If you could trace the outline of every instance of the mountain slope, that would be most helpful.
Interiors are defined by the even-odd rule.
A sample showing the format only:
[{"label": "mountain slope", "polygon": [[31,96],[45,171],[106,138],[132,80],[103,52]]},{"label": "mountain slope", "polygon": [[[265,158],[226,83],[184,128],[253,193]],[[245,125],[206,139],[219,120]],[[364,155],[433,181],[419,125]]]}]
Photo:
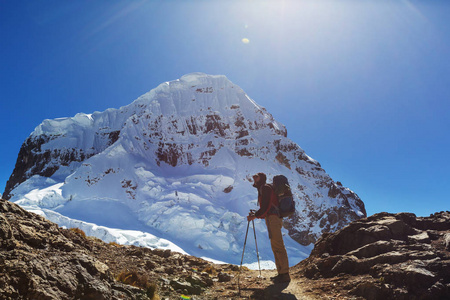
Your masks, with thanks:
[{"label": "mountain slope", "polygon": [[[242,248],[248,210],[256,208],[256,191],[251,185],[251,175],[263,171],[271,179],[273,175],[283,174],[288,177],[297,201],[297,214],[285,221],[287,247],[292,263],[307,257],[313,243],[323,232],[334,231],[366,215],[363,203],[354,192],[331,179],[318,162],[309,157],[300,147],[288,138],[286,128],[225,77],[196,73],[186,75],[175,81],[163,83],[125,107],[87,114],[78,114],[72,118],[46,120],[40,124],[22,145],[15,168],[2,196],[31,210],[35,210],[55,220],[78,220],[108,227],[143,231],[170,240],[191,254],[236,263]],[[271,260],[272,255],[268,243],[259,243],[262,260]],[[255,222],[258,240],[267,239],[264,222]],[[249,253],[245,260],[256,261],[255,253]]]}]

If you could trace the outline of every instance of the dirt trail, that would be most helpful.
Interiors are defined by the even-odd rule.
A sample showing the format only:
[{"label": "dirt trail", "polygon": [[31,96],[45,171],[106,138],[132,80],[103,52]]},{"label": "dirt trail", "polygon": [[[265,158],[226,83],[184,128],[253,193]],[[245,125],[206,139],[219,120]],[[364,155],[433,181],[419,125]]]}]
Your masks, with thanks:
[{"label": "dirt trail", "polygon": [[261,271],[262,277],[260,277],[259,271],[250,270],[246,270],[241,273],[238,286],[238,278],[236,277],[229,282],[216,284],[213,288],[205,293],[200,299],[232,299],[277,300],[307,300],[324,299],[316,296],[306,287],[304,282],[295,275],[291,276],[291,281],[287,283],[274,284],[269,278],[276,275],[276,270],[265,270]]}]

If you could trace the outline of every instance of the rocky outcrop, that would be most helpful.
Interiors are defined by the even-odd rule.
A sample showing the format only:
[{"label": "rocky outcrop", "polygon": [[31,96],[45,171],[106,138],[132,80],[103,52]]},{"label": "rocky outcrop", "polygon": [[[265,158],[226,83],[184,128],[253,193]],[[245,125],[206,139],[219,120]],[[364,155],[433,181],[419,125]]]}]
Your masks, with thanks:
[{"label": "rocky outcrop", "polygon": [[119,283],[115,281],[109,267],[91,254],[92,244],[74,231],[60,228],[56,225],[35,214],[25,211],[18,206],[5,200],[0,200],[0,299],[138,299],[143,293],[141,289]]},{"label": "rocky outcrop", "polygon": [[328,285],[332,282],[336,290],[342,293],[361,297],[365,299],[450,299],[450,253],[448,249],[450,232],[450,212],[442,212],[426,217],[418,217],[410,213],[401,213],[397,214],[379,213],[368,218],[355,221],[346,227],[334,233],[323,235],[317,242],[309,258],[301,262],[296,268],[298,273],[305,277],[323,284],[314,284],[322,287]]}]

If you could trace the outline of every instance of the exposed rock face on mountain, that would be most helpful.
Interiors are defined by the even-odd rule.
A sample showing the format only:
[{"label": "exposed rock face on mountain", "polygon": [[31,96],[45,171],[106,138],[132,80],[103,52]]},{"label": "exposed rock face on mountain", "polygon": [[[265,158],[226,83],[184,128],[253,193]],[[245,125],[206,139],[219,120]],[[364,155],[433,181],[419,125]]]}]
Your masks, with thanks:
[{"label": "exposed rock face on mountain", "polygon": [[[363,202],[354,192],[331,179],[318,162],[311,158],[295,143],[287,137],[287,130],[264,109],[247,96],[243,90],[224,77],[196,73],[187,75],[178,80],[164,83],[127,106],[89,114],[78,114],[72,118],[46,120],[35,129],[22,145],[15,168],[2,196],[31,210],[51,210],[67,217],[110,227],[134,229],[151,232],[174,242],[193,255],[210,257],[228,262],[229,257],[237,258],[242,249],[247,213],[256,207],[256,192],[250,181],[252,174],[265,171],[269,179],[280,173],[288,177],[297,202],[297,213],[283,224],[292,239],[305,246],[315,242],[323,232],[331,232],[341,228],[350,222],[366,216]],[[269,246],[261,249],[262,259],[272,259],[271,250]],[[266,236],[263,223],[256,230],[261,235]],[[302,253],[298,259],[308,256]],[[62,218],[52,219],[58,223]],[[122,219],[122,223],[111,222]]]},{"label": "exposed rock face on mountain", "polygon": [[37,175],[45,177],[50,177],[61,167],[66,167],[75,162],[81,162],[90,157],[96,154],[104,148],[114,143],[118,138],[119,131],[102,132],[95,132],[101,141],[102,140],[104,146],[97,150],[94,147],[85,153],[85,149],[78,149],[74,148],[68,149],[64,148],[60,149],[41,149],[41,146],[49,142],[50,140],[58,138],[58,136],[48,136],[44,134],[27,138],[21,147],[14,170],[9,179],[5,187],[5,199],[11,199],[10,192],[16,187],[32,176]]},{"label": "exposed rock face on mountain", "polygon": [[365,299],[450,299],[450,249],[448,239],[450,235],[450,212],[442,212],[426,217],[417,217],[413,214],[409,213],[390,214],[382,213],[353,222],[348,226],[334,233],[326,234],[318,240],[309,258],[301,262],[296,268],[298,273],[306,278],[311,279],[309,283],[318,293],[332,290],[334,294],[359,296]]}]

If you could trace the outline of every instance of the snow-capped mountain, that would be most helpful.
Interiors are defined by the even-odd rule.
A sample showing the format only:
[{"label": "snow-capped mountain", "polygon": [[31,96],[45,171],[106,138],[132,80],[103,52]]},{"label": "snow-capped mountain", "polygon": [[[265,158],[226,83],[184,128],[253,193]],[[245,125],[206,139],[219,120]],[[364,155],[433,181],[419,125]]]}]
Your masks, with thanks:
[{"label": "snow-capped mountain", "polygon": [[[87,114],[79,113],[74,117],[43,121],[31,134],[21,147],[15,168],[7,184],[3,197],[42,214],[58,224],[70,227],[79,226],[88,233],[109,241],[115,240],[147,246],[172,247],[174,243],[189,254],[239,264],[247,224],[246,217],[250,209],[257,209],[257,193],[251,182],[251,176],[258,172],[266,173],[270,181],[274,175],[283,174],[288,177],[296,199],[297,214],[284,221],[286,235],[285,239],[292,264],[308,256],[314,241],[324,232],[337,230],[349,223],[366,215],[363,203],[355,193],[332,180],[319,164],[288,138],[286,128],[274,119],[271,114],[246,95],[244,91],[225,77],[194,73],[174,81],[163,83],[125,107]],[[256,225],[260,255],[264,261],[273,258],[267,238],[265,224],[257,220]],[[248,251],[247,261],[256,261],[255,253]]]}]

